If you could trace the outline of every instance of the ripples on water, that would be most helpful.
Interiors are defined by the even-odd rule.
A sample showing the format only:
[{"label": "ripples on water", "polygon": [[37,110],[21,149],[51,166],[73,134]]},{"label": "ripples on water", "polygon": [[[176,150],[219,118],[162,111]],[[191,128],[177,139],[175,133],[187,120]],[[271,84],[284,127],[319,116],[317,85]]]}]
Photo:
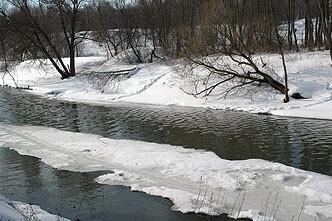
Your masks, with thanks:
[{"label": "ripples on water", "polygon": [[[214,152],[224,159],[238,160],[256,158],[269,160],[300,168],[325,174],[332,175],[332,121],[289,118],[250,114],[241,112],[223,111],[197,108],[145,106],[122,104],[115,104],[108,107],[63,102],[55,100],[41,99],[35,96],[26,94],[22,95],[16,91],[6,91],[0,89],[0,121],[11,124],[24,124],[53,127],[64,130],[97,134],[114,139],[127,139],[169,144],[183,146],[189,148],[206,149]],[[186,215],[170,211],[171,203],[167,200],[155,197],[147,196],[142,193],[131,193],[128,187],[100,185],[92,181],[99,173],[77,173],[66,171],[58,171],[40,162],[36,157],[21,156],[14,151],[4,148],[0,148],[0,192],[8,197],[12,195],[15,200],[42,205],[48,211],[71,218],[75,217],[79,206],[83,202],[80,217],[89,220],[116,220],[206,220],[206,218],[201,219],[196,216]]]},{"label": "ripples on water", "polygon": [[2,102],[0,121],[9,123],[47,126],[72,131],[99,134],[106,137],[118,139],[127,139],[170,144],[193,148],[206,149],[214,152],[222,158],[226,159],[237,160],[256,158],[269,160],[304,169],[322,173],[332,175],[332,121],[294,118],[287,118],[271,116],[250,114],[242,112],[223,111],[197,108],[175,107],[145,106],[122,104],[124,105],[115,104],[109,107],[80,104],[43,99],[30,95],[21,95],[15,91],[6,92],[2,91],[0,94]]}]

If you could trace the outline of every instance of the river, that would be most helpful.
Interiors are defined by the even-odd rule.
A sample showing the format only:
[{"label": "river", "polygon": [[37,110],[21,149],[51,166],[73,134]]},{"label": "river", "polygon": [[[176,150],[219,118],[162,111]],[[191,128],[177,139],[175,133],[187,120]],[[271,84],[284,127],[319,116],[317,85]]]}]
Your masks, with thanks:
[{"label": "river", "polygon": [[[9,124],[46,126],[75,132],[92,133],[115,139],[127,139],[183,146],[184,147],[211,150],[224,159],[237,160],[256,158],[277,162],[295,167],[332,176],[332,121],[280,117],[264,115],[255,115],[242,112],[225,111],[197,108],[166,106],[152,106],[128,104],[113,104],[105,106],[98,106],[65,102],[54,99],[45,99],[16,90],[0,89],[0,122]],[[7,148],[0,148],[0,193],[11,199],[33,204],[38,204],[48,211],[71,219],[90,220],[118,220],[187,220],[204,219],[201,217],[181,214],[170,210],[172,203],[168,200],[157,197],[148,196],[142,193],[132,192],[126,187],[101,185],[96,183],[92,180],[103,172],[81,173],[56,170],[42,163],[39,159],[28,156],[21,156],[16,152]]]}]

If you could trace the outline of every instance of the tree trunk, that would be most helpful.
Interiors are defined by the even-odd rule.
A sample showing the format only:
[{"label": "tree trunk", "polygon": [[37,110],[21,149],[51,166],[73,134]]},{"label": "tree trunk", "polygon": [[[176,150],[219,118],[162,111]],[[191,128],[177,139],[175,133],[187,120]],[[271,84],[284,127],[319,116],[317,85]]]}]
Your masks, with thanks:
[{"label": "tree trunk", "polygon": [[314,41],[313,24],[311,16],[311,12],[310,8],[311,8],[309,1],[310,0],[305,0],[305,39],[304,44],[310,49],[308,50],[312,50],[314,45]]},{"label": "tree trunk", "polygon": [[70,75],[71,77],[75,76],[76,72],[75,67],[75,50],[72,50],[70,53]]},{"label": "tree trunk", "polygon": [[[271,2],[271,0],[270,1],[270,6],[273,22],[274,20],[274,29],[277,40],[279,52],[280,56],[281,55],[284,73],[284,79],[285,85],[283,85],[278,82],[271,82],[273,83],[277,83],[277,88],[281,93],[285,95],[284,101],[286,104],[289,100],[288,89],[288,77],[285,59],[284,56],[283,43],[280,35],[279,35],[277,23],[275,15],[275,12]],[[294,21],[292,21],[293,23],[294,26]],[[271,86],[273,87],[272,84]]]},{"label": "tree trunk", "polygon": [[273,88],[277,90],[281,93],[284,94],[286,89],[285,85],[284,85],[281,83],[273,79],[270,75],[260,72],[260,74],[263,78],[265,82],[266,83],[268,84]]}]

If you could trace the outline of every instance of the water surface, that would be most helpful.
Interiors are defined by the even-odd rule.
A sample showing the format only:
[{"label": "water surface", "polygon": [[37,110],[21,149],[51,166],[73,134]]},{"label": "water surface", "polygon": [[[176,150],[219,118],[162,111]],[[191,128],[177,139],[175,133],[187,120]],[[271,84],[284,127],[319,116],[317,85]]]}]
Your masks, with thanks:
[{"label": "water surface", "polygon": [[98,134],[109,138],[138,140],[150,142],[163,143],[198,149],[206,149],[214,152],[223,159],[238,160],[257,158],[281,163],[295,167],[325,174],[332,175],[332,121],[257,115],[242,112],[226,111],[197,108],[145,106],[135,105],[115,104],[107,107],[73,103],[44,99],[31,95],[21,95],[16,91],[0,91],[1,110],[0,121],[13,124],[25,124],[54,127],[64,130]]},{"label": "water surface", "polygon": [[[238,160],[257,158],[281,163],[306,170],[332,175],[332,121],[294,118],[287,118],[263,115],[255,115],[242,112],[224,111],[198,108],[147,106],[127,104],[114,104],[107,107],[73,103],[60,101],[53,99],[45,99],[29,94],[21,94],[20,91],[0,89],[0,122],[19,125],[31,125],[53,127],[63,130],[96,134],[115,139],[127,139],[183,146],[187,148],[207,149],[214,152],[223,159]],[[7,148],[0,148],[0,193],[12,200],[41,205],[43,209],[73,220],[77,218],[81,220],[183,220],[222,220],[222,218],[215,218],[181,214],[170,210],[172,203],[168,200],[136,192],[131,192],[129,188],[121,186],[111,186],[97,184],[92,180],[106,171],[90,173],[82,173],[58,170],[42,163],[39,159],[29,156],[21,156],[16,152]]]}]

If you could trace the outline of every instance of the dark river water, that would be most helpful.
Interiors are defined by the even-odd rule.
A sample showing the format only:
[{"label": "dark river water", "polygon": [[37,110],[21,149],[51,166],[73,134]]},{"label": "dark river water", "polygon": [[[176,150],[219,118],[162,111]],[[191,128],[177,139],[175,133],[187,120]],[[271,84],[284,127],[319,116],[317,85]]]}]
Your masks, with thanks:
[{"label": "dark river water", "polygon": [[[115,104],[107,107],[73,103],[44,99],[31,95],[10,90],[0,89],[0,121],[7,124],[48,126],[64,130],[98,134],[106,137],[118,139],[128,139],[170,144],[199,149],[206,149],[214,152],[222,158],[234,160],[257,158],[281,163],[295,167],[332,176],[332,121],[294,118],[287,118],[263,115],[256,115],[240,112],[225,111],[195,108],[146,106],[123,104]],[[19,155],[14,151],[7,148],[0,148],[0,193],[11,199],[40,205],[47,210],[71,219],[92,220],[199,220],[204,218],[191,215],[184,215],[170,210],[172,203],[168,200],[157,197],[148,196],[142,193],[132,193],[128,188],[120,186],[110,186],[97,184],[92,180],[102,173],[78,173],[56,170],[40,162],[37,158]]]}]

